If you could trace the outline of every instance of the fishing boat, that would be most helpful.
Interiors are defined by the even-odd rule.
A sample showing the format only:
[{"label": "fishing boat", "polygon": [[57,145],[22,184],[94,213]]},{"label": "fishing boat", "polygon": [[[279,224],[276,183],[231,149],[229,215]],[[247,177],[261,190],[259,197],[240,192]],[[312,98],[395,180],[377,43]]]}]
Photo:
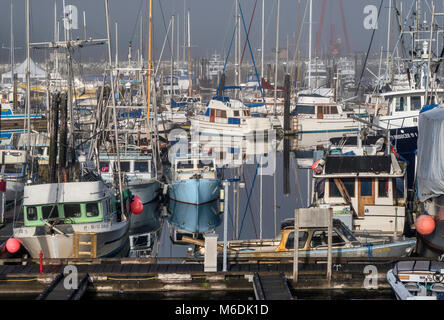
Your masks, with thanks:
[{"label": "fishing boat", "polygon": [[21,150],[8,149],[6,150],[0,150],[0,165],[5,167],[1,174],[3,179],[6,183],[6,191],[5,193],[7,202],[15,200],[20,200],[23,195],[24,186],[26,181],[26,175],[27,151]]},{"label": "fishing boat", "polygon": [[14,237],[19,239],[32,258],[39,258],[41,252],[45,258],[71,258],[86,257],[91,258],[117,256],[124,256],[128,253],[129,245],[128,234],[131,217],[130,212],[122,212],[114,194],[114,190],[108,187],[104,182],[100,181],[53,183],[30,185],[25,186],[24,191],[23,211],[24,221],[22,226],[16,226],[13,230]]},{"label": "fishing boat", "polygon": [[319,61],[319,57],[314,60],[316,61],[311,63],[307,62],[306,65],[306,69],[304,77],[304,82],[306,87],[315,89],[325,87],[327,83],[327,72],[326,67],[323,61]]},{"label": "fishing boat", "polygon": [[395,295],[398,300],[444,300],[444,263],[437,261],[400,261],[395,264],[395,266],[387,272],[387,281],[391,287]]},{"label": "fishing boat", "polygon": [[[195,116],[190,118],[192,131],[196,132],[200,135],[215,136],[238,136],[243,137],[251,135],[262,134],[267,136],[269,131],[273,129],[273,122],[268,118],[256,117],[252,116],[251,112],[240,99],[232,98],[225,96],[215,96],[210,100],[206,109],[205,114]],[[224,90],[231,89],[239,89],[239,87],[225,87]]]},{"label": "fishing boat", "polygon": [[[416,242],[416,239],[395,239],[388,237],[372,237],[370,243],[365,238],[360,239],[354,235],[346,225],[338,219],[334,219],[332,233],[332,257],[341,257],[372,258],[402,257],[407,256],[411,253]],[[243,240],[229,241],[227,245],[227,253],[228,257],[259,257],[263,256],[272,257],[293,257],[294,253],[294,219],[286,219],[281,224],[281,230],[280,235],[275,239],[265,240]],[[328,227],[311,227],[309,228],[299,228],[299,238],[298,243],[299,253],[299,257],[310,258],[316,258],[327,257],[328,235]],[[204,254],[204,246],[196,246],[195,253]],[[223,242],[219,242],[219,247],[223,246]]]},{"label": "fishing boat", "polygon": [[168,184],[168,195],[171,200],[194,205],[199,205],[211,202],[217,200],[219,196],[219,192],[221,181],[218,177],[215,162],[215,157],[211,155],[205,155],[201,154],[193,155],[188,154],[174,157],[170,173],[170,180]]},{"label": "fishing boat", "polygon": [[379,151],[372,155],[364,154],[362,147],[360,154],[349,151],[345,153],[339,149],[333,149],[322,159],[315,162],[312,167],[314,180],[312,185],[313,199],[313,207],[332,207],[335,218],[343,220],[352,231],[363,231],[371,233],[380,233],[403,234],[406,225],[410,228],[410,224],[406,222],[406,210],[405,205],[407,196],[405,163],[397,159],[393,153],[387,151],[386,142],[379,143]]},{"label": "fishing boat", "polygon": [[[120,155],[120,170],[122,174],[122,179],[124,187],[129,189],[134,194],[140,197],[141,200],[144,205],[149,203],[157,199],[160,193],[160,184],[157,178],[151,155],[143,155],[136,153],[124,153]],[[112,185],[114,181],[114,175],[117,169],[117,155],[100,154],[99,158],[100,174],[102,178],[107,184]]]},{"label": "fishing boat", "polygon": [[[418,254],[427,257],[440,257],[444,252],[444,195],[443,154],[444,132],[443,128],[444,120],[444,106],[438,106],[427,111],[423,110],[419,116],[417,162],[416,178],[417,182],[416,194],[419,201],[417,208],[416,230],[418,237]],[[419,220],[429,219],[429,227],[426,231],[424,227],[418,226]]]},{"label": "fishing boat", "polygon": [[[359,129],[359,122],[350,117],[351,114],[347,112],[343,109],[342,105],[334,101],[332,97],[323,96],[318,94],[300,94],[297,98],[296,107],[291,113],[291,125],[294,132],[298,137],[298,148],[303,149],[312,148],[319,145],[327,147],[330,139],[336,137],[341,137],[345,134],[355,134]],[[283,124],[283,116],[279,118]]]}]

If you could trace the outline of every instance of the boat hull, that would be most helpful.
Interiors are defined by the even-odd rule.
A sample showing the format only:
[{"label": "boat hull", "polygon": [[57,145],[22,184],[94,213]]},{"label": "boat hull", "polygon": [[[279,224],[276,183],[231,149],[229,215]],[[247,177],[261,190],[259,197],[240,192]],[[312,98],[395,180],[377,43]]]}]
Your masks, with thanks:
[{"label": "boat hull", "polygon": [[64,235],[58,233],[48,234],[48,227],[44,226],[30,227],[22,227],[14,229],[14,237],[19,239],[32,258],[38,259],[41,251],[44,258],[73,258],[74,254],[73,250],[74,244],[74,232],[91,232],[97,234],[96,257],[105,257],[126,256],[129,249],[129,220],[119,222],[102,222],[83,224],[75,224],[57,225],[56,227],[64,233]]},{"label": "boat hull", "polygon": [[180,202],[190,204],[198,205],[207,203],[211,202],[215,200],[219,197],[220,181],[219,179],[208,179],[204,178],[202,179],[193,179],[179,180],[173,181],[169,184],[168,193],[170,199]]},{"label": "boat hull", "polygon": [[153,179],[154,180],[152,180],[148,182],[137,183],[128,185],[129,190],[135,195],[139,196],[141,200],[144,205],[154,200],[158,197],[160,190],[160,185],[158,181]]},{"label": "boat hull", "polygon": [[203,205],[194,205],[182,203],[171,200],[169,201],[168,210],[170,215],[168,221],[178,232],[193,233],[204,233],[212,230],[218,226],[221,222],[218,207],[218,201],[214,201]]},{"label": "boat hull", "polygon": [[[372,245],[364,245],[360,247],[346,248],[332,248],[332,257],[337,258],[385,258],[404,257],[409,255],[416,243],[416,240],[406,240],[388,244]],[[262,256],[273,257],[288,257],[290,258],[294,256],[293,250],[280,252],[276,252],[276,247],[272,247],[268,249],[252,248],[247,248],[243,251],[239,250],[238,252],[228,252],[228,257],[258,257]],[[303,250],[300,249],[298,254],[300,258],[327,258],[327,248],[321,248],[323,249]]]}]

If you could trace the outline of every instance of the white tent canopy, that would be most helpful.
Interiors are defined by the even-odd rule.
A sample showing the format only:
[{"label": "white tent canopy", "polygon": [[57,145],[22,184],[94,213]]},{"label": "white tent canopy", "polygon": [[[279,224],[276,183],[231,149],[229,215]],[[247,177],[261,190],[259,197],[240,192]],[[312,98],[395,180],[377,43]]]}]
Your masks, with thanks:
[{"label": "white tent canopy", "polygon": [[[46,77],[46,71],[41,68],[31,59],[30,60],[30,79],[33,80],[44,80]],[[24,61],[24,62],[14,69],[14,71],[17,75],[17,78],[19,82],[25,82],[26,80],[26,72],[27,60]],[[1,75],[1,79],[3,84],[10,83],[12,83],[11,78],[11,71],[7,71],[9,72],[6,72]]]}]

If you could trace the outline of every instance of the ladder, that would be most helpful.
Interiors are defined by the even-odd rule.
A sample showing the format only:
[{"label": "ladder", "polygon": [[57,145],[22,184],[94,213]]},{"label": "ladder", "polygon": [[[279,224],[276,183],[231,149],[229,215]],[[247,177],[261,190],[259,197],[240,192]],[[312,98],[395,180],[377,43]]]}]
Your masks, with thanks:
[{"label": "ladder", "polygon": [[[74,232],[73,239],[73,257],[76,258],[86,257],[91,258],[96,258],[97,254],[97,233],[89,232]],[[87,249],[89,246],[89,250]]]}]

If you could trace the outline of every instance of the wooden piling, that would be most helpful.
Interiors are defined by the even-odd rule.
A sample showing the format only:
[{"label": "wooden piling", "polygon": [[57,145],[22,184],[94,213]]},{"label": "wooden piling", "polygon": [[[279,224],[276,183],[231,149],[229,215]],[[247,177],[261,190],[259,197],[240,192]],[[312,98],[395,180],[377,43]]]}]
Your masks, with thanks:
[{"label": "wooden piling", "polygon": [[50,136],[49,159],[49,168],[48,183],[57,183],[57,155],[58,145],[57,141],[58,137],[59,121],[59,106],[61,101],[60,98],[60,94],[56,93],[51,95],[51,99],[50,122]]}]

